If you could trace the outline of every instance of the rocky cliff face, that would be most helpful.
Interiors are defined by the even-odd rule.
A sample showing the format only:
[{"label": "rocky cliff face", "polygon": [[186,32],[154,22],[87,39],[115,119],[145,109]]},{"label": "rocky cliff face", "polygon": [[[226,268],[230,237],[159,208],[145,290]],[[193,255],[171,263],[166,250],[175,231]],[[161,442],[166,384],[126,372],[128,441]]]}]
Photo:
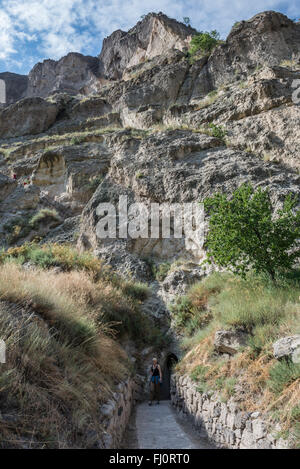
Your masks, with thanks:
[{"label": "rocky cliff face", "polygon": [[30,72],[28,78],[28,86],[25,94],[29,97],[35,96],[44,97],[56,92],[64,92],[72,94],[80,93],[87,94],[97,91],[100,84],[99,67],[100,65],[98,59],[94,57],[84,56],[78,53],[71,53],[58,61],[50,60],[46,60],[42,63],[38,63]]},{"label": "rocky cliff face", "polygon": [[[26,98],[0,110],[0,169],[4,179],[15,173],[19,184],[15,190],[4,191],[0,206],[2,245],[7,245],[12,238],[6,230],[17,224],[16,217],[27,218],[45,205],[57,209],[62,217],[61,226],[48,233],[45,239],[76,240],[81,248],[91,248],[113,265],[140,278],[148,278],[150,270],[144,257],[151,256],[160,262],[188,255],[196,264],[203,254],[200,246],[187,239],[98,240],[95,230],[99,219],[96,210],[101,201],[117,203],[119,195],[127,195],[129,202],[144,202],[148,207],[153,202],[197,202],[218,190],[230,192],[243,182],[250,181],[255,186],[269,187],[277,204],[287,192],[299,193],[299,107],[293,98],[295,80],[299,80],[300,26],[279,13],[265,12],[234,26],[225,43],[218,46],[210,56],[205,56],[192,64],[185,51],[194,30],[161,14],[149,14],[127,33],[118,30],[105,40],[99,59],[72,53],[58,61],[49,61],[36,65],[29,76]],[[21,243],[36,236],[36,232],[24,235],[21,229],[16,242]],[[23,186],[23,182],[30,178],[33,184]]]},{"label": "rocky cliff face", "polygon": [[126,32],[120,30],[116,31],[103,41],[103,46],[99,57],[91,57],[76,53],[71,53],[59,60],[47,60],[34,66],[27,77],[10,74],[6,78],[9,84],[9,103],[17,100],[24,96],[31,97],[35,96],[44,97],[56,92],[63,92],[87,95],[98,92],[103,86],[110,82],[121,79],[125,71],[131,67],[150,60],[154,57],[164,54],[168,49],[174,49],[183,50],[187,48],[192,34],[196,33],[194,29],[167,17],[161,13],[159,14],[150,13],[132,29]]}]

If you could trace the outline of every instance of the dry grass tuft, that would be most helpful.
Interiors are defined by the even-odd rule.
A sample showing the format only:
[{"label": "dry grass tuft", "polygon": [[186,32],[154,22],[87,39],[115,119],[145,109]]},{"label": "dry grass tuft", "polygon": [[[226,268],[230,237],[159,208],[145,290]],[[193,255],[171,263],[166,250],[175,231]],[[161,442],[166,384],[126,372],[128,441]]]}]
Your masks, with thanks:
[{"label": "dry grass tuft", "polygon": [[125,295],[117,285],[105,279],[95,280],[94,273],[82,270],[57,273],[39,269],[26,270],[16,263],[10,261],[0,265],[0,336],[7,344],[7,363],[1,366],[0,386],[1,392],[0,447],[60,448],[93,447],[101,440],[103,433],[99,411],[101,404],[107,400],[116,384],[127,377],[131,368],[127,355],[116,340],[119,322],[106,320],[107,311],[114,316],[131,315],[131,321],[135,320],[138,328],[138,302]]}]

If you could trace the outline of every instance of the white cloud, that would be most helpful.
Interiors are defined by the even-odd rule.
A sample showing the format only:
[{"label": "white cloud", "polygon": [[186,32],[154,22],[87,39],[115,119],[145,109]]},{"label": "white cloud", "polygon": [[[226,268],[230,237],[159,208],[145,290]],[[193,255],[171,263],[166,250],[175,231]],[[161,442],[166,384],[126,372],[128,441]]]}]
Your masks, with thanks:
[{"label": "white cloud", "polygon": [[153,11],[162,11],[172,17],[182,20],[183,16],[189,16],[194,27],[201,30],[218,29],[223,37],[227,35],[233,23],[242,19],[247,19],[260,11],[271,9],[282,9],[284,5],[289,16],[293,18],[299,14],[298,7],[298,0],[283,1],[275,0],[232,0],[229,4],[228,0],[204,0],[200,2],[196,0],[135,0],[128,1],[120,0],[0,0],[0,60],[10,61],[15,60],[26,60],[26,54],[32,55],[31,46],[35,48],[39,59],[49,57],[57,59],[71,51],[75,51],[90,54],[96,54],[100,52],[102,39],[117,29],[127,30],[135,24],[143,14]]}]

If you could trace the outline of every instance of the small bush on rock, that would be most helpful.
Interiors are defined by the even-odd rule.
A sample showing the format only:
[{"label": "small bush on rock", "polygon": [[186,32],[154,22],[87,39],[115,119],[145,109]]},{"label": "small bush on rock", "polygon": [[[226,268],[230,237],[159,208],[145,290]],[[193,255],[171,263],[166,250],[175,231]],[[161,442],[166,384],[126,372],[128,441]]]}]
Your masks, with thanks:
[{"label": "small bush on rock", "polygon": [[200,32],[192,37],[190,45],[189,54],[192,59],[199,54],[203,54],[210,53],[216,46],[219,42],[220,38],[220,34],[215,30],[209,32]]}]

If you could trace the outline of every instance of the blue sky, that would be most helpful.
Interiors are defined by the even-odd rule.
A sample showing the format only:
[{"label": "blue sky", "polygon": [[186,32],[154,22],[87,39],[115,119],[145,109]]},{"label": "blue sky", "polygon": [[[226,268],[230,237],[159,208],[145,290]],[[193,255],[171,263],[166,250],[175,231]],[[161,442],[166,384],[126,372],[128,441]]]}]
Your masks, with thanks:
[{"label": "blue sky", "polygon": [[121,0],[0,0],[0,72],[7,71],[27,74],[34,64],[47,58],[58,59],[69,52],[73,51],[80,52],[86,55],[99,55],[103,38],[107,36],[117,29],[127,30],[136,24],[142,15],[151,11],[162,12],[181,21],[184,16],[190,17],[192,26],[200,30],[208,30],[217,29],[225,39],[234,21],[247,20],[258,12],[271,9],[282,12],[291,18],[300,18],[299,0],[280,1],[276,0],[205,0],[200,1],[192,0],[135,0],[131,1]]}]

